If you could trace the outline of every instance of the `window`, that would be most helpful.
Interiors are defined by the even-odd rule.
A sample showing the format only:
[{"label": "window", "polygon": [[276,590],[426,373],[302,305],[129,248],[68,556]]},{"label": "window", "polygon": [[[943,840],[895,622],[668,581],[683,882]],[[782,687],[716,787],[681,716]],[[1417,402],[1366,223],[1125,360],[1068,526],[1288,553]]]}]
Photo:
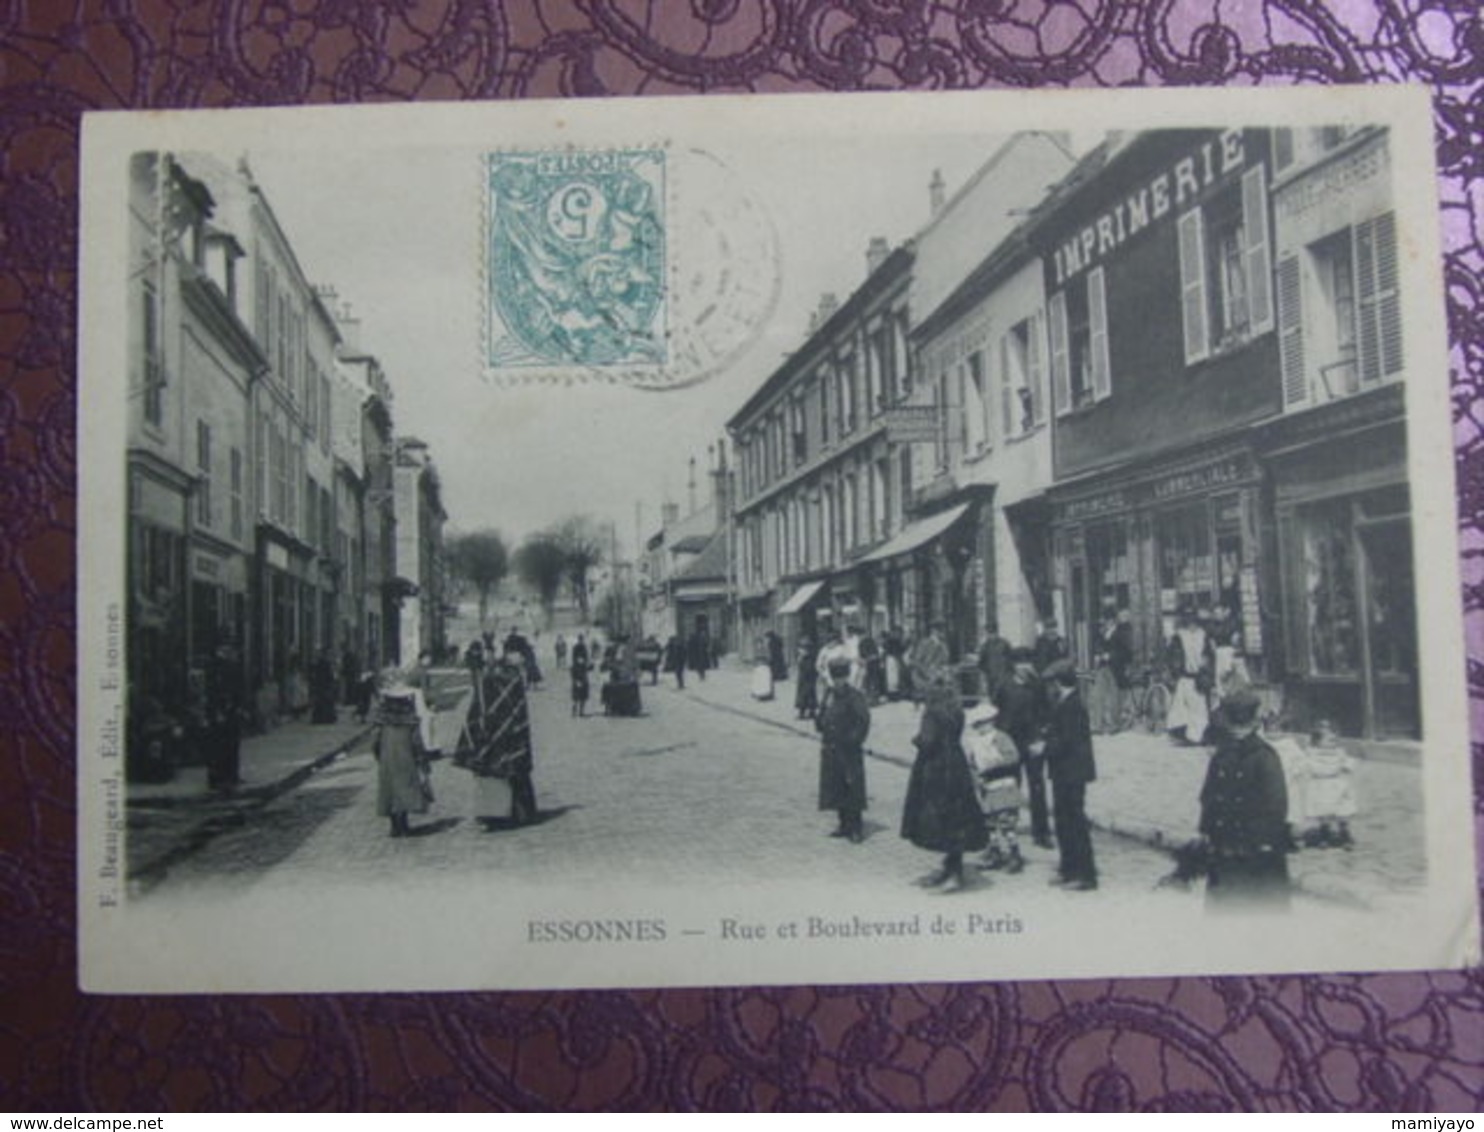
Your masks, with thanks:
[{"label": "window", "polygon": [[1090,270],[1084,279],[1075,279],[1063,290],[1052,295],[1048,308],[1051,332],[1051,366],[1056,414],[1061,416],[1089,406],[1111,395],[1111,381],[1106,306],[1105,269],[1097,267]]},{"label": "window", "polygon": [[242,451],[234,446],[230,451],[230,532],[232,539],[240,541],[244,536],[244,500],[243,496],[244,480]]},{"label": "window", "polygon": [[904,445],[899,454],[899,488],[897,498],[898,516],[904,515],[911,504],[913,487],[913,475],[911,449]]},{"label": "window", "polygon": [[790,425],[793,463],[796,468],[807,462],[808,451],[805,406],[803,396],[794,396],[790,404]]},{"label": "window", "polygon": [[911,394],[912,386],[912,376],[907,346],[907,314],[903,310],[892,322],[892,363],[898,389],[899,397],[904,398]]},{"label": "window", "polygon": [[1305,605],[1304,633],[1312,675],[1355,675],[1361,667],[1359,609],[1349,499],[1306,508],[1301,519],[1302,573],[1301,590]]},{"label": "window", "polygon": [[1240,182],[1180,216],[1177,227],[1185,358],[1189,365],[1225,351],[1273,328],[1274,316],[1269,274],[1271,270],[1265,166],[1259,165],[1245,172]]},{"label": "window", "polygon": [[1403,367],[1402,334],[1397,266],[1397,243],[1394,214],[1387,213],[1331,235],[1279,261],[1277,275],[1278,323],[1285,407],[1293,407],[1348,396],[1401,373]]},{"label": "window", "polygon": [[1160,608],[1164,615],[1171,616],[1183,608],[1196,610],[1211,605],[1215,577],[1208,509],[1203,503],[1159,513],[1156,520],[1161,593]]},{"label": "window", "polygon": [[890,463],[888,457],[882,457],[875,462],[874,469],[872,499],[872,521],[871,536],[873,541],[888,536],[890,527],[889,488],[890,480]]},{"label": "window", "polygon": [[211,491],[212,475],[211,427],[206,421],[197,420],[197,459],[198,483],[196,489],[196,517],[199,525],[209,529],[213,524],[212,495]]},{"label": "window", "polygon": [[1042,371],[1042,317],[1038,315],[1015,324],[1001,339],[1001,413],[1003,434],[1007,437],[1024,436],[1045,421],[1044,382]]},{"label": "window", "polygon": [[832,436],[831,423],[831,382],[827,371],[822,371],[817,379],[819,391],[819,410],[821,426],[821,446],[828,445]]},{"label": "window", "polygon": [[320,437],[322,452],[329,453],[332,428],[331,397],[331,388],[328,378],[321,372],[318,376],[320,404],[320,422],[321,426]]},{"label": "window", "polygon": [[936,408],[937,434],[935,448],[936,464],[939,470],[946,469],[949,459],[950,418],[951,410],[949,403],[950,382],[946,367],[940,363],[934,389],[934,401]]},{"label": "window", "polygon": [[962,391],[962,404],[963,438],[966,454],[971,455],[984,452],[992,445],[991,426],[992,412],[983,350],[971,352],[960,367],[960,379]]},{"label": "window", "polygon": [[159,331],[159,307],[157,291],[152,283],[144,282],[142,289],[142,339],[144,398],[144,412],[146,421],[157,426],[163,422],[163,393],[165,382],[165,372],[160,348]]},{"label": "window", "polygon": [[853,474],[845,478],[843,487],[842,526],[842,551],[848,553],[858,544],[858,522],[859,510],[858,487],[856,478]]}]

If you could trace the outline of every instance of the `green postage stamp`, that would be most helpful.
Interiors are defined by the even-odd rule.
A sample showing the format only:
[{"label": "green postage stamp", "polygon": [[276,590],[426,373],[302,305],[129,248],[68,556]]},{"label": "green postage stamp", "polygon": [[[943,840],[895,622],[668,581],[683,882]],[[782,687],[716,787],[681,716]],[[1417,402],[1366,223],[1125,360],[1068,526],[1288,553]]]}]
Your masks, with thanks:
[{"label": "green postage stamp", "polygon": [[666,215],[666,152],[658,147],[645,149],[541,151],[490,154],[487,159],[489,366],[496,371],[572,367],[604,372],[636,368],[660,371],[669,359]]}]

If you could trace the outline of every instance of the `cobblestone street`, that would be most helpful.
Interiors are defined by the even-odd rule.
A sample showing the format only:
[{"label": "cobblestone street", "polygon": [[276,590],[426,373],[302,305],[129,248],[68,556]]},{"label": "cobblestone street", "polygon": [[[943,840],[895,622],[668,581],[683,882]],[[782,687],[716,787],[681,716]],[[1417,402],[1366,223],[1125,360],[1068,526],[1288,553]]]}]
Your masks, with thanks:
[{"label": "cobblestone street", "polygon": [[[434,767],[435,806],[419,820],[421,836],[395,841],[375,813],[375,763],[364,741],[292,790],[222,831],[148,889],[150,902],[207,893],[219,897],[356,885],[392,877],[456,882],[458,877],[518,877],[526,883],[609,888],[627,883],[749,885],[762,881],[818,884],[895,899],[937,861],[901,839],[896,831],[908,774],[901,762],[871,759],[867,766],[870,800],[864,845],[828,838],[834,815],[816,811],[817,740],[752,717],[746,699],[729,711],[716,706],[730,685],[727,672],[681,693],[668,684],[644,689],[645,716],[638,719],[570,718],[565,694],[552,683],[531,695],[537,750],[535,779],[544,820],[534,827],[487,832],[472,820],[473,778],[444,760]],[[1098,836],[1095,844],[1104,885],[1098,895],[1068,893],[1048,886],[1056,854],[1024,843],[1029,865],[1021,875],[981,874],[973,879],[971,891],[1014,892],[1018,905],[1073,904],[1124,892],[1148,893],[1170,868],[1169,856],[1123,836]],[[1198,896],[1170,893],[1170,901],[1197,900]]]}]

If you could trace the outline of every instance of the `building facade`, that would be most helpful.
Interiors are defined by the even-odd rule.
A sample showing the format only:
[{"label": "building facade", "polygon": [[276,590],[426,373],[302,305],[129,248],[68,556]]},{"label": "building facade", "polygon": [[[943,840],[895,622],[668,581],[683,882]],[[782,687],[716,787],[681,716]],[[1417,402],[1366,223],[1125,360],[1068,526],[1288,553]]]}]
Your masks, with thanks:
[{"label": "building facade", "polygon": [[1394,212],[1390,151],[1386,130],[1338,128],[1278,131],[1274,138],[1275,279],[1282,386],[1282,414],[1260,433],[1260,456],[1272,495],[1276,544],[1266,584],[1281,600],[1284,629],[1269,646],[1287,692],[1289,714],[1302,724],[1329,717],[1348,733],[1379,737],[1420,737],[1413,545],[1403,383],[1410,375],[1404,347],[1397,279],[1398,236]]},{"label": "building facade", "polygon": [[1044,210],[1035,231],[1045,273],[1055,484],[1051,492],[1053,602],[1080,666],[1091,666],[1099,633],[1122,610],[1131,614],[1138,653],[1146,663],[1157,663],[1181,613],[1188,612],[1240,639],[1250,667],[1261,678],[1279,606],[1261,583],[1264,552],[1262,484],[1251,427],[1282,408],[1272,274],[1269,135],[1262,131],[1225,131],[1162,131],[1111,138],[1087,156]]},{"label": "building facade", "polygon": [[842,306],[825,297],[807,339],[728,422],[736,464],[733,553],[742,641],[750,641],[776,627],[792,649],[802,635],[818,639],[851,623],[880,634],[893,617],[893,593],[865,558],[901,528],[904,490],[890,437],[892,410],[910,394],[912,382],[908,344],[908,291],[913,253],[909,246],[890,250],[884,240],[873,240],[867,254],[868,277]]}]

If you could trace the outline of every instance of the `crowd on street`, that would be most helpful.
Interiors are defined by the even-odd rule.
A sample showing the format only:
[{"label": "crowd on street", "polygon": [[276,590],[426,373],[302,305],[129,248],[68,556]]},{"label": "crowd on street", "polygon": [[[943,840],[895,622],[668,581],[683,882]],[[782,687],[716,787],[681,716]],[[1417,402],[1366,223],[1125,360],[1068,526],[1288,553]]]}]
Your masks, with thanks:
[{"label": "crowd on street", "polygon": [[[1014,646],[990,629],[969,672],[951,663],[940,623],[913,643],[893,628],[879,645],[851,625],[819,646],[802,640],[790,673],[780,636],[771,632],[758,642],[749,686],[754,699],[771,699],[792,675],[796,718],[811,721],[820,739],[817,808],[836,815],[830,836],[861,845],[868,798],[865,751],[875,705],[901,700],[916,705],[914,755],[899,824],[900,836],[940,858],[916,883],[945,894],[971,886],[966,860],[979,872],[1023,873],[1022,832],[1059,857],[1051,883],[1073,892],[1096,891],[1100,881],[1087,812],[1087,794],[1098,778],[1094,733],[1118,730],[1128,720],[1117,699],[1127,691],[1118,617],[1111,618],[1105,653],[1091,680],[1079,676],[1055,623],[1048,620],[1032,646]],[[1295,833],[1304,825],[1309,847],[1352,847],[1348,818],[1354,815],[1353,761],[1327,724],[1316,728],[1308,744],[1265,733],[1263,700],[1245,683],[1215,676],[1221,660],[1197,618],[1183,615],[1169,650],[1175,689],[1164,725],[1172,741],[1211,752],[1199,798],[1199,838],[1180,848],[1169,881],[1186,885],[1203,877],[1210,906],[1285,908],[1290,898],[1288,855],[1302,847]],[[490,632],[469,644],[459,657],[469,687],[453,724],[438,734],[426,692],[432,657],[383,679],[372,713],[378,769],[377,807],[395,838],[408,835],[410,816],[426,812],[432,800],[429,765],[442,754],[476,777],[476,819],[490,832],[540,821],[533,778],[535,747],[527,693],[544,685],[536,647],[517,629],[499,640]],[[593,630],[557,636],[550,650],[556,669],[567,676],[573,716],[584,716],[596,681],[603,716],[640,716],[642,677],[703,680],[719,660],[705,627],[665,642],[614,632],[606,642]]]}]

